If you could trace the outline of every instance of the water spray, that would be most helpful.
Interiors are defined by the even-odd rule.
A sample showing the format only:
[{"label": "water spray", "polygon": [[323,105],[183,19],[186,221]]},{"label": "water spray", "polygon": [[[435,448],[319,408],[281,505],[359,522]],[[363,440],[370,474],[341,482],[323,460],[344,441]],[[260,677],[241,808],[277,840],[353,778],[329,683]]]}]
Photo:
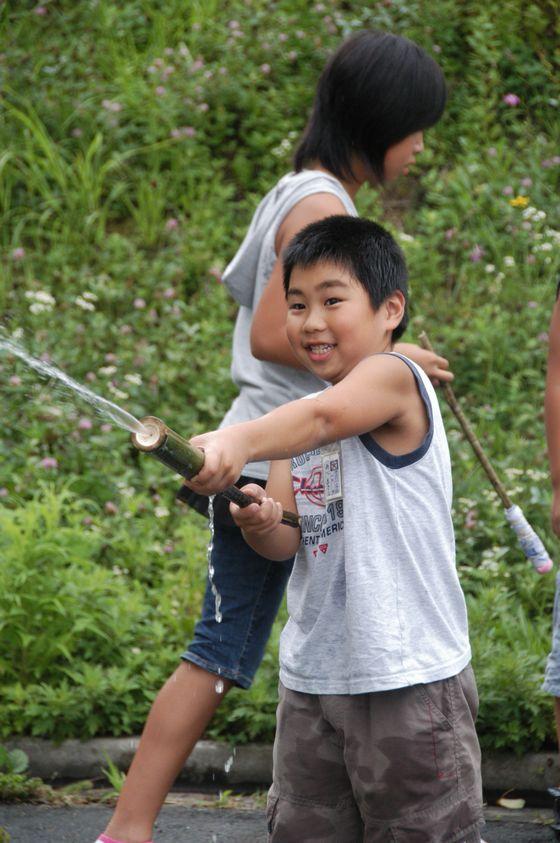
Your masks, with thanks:
[{"label": "water spray", "polygon": [[[464,413],[449,383],[443,382],[443,391],[448,404],[458,421],[463,432],[492,485],[497,493],[505,509],[506,518],[517,537],[519,544],[525,555],[539,574],[547,573],[552,569],[553,564],[543,543],[532,526],[528,522],[521,508],[512,501],[506,489],[498,477]],[[422,332],[419,337],[420,344],[425,348],[433,352],[434,350],[426,333]]]},{"label": "water spray", "polygon": [[[133,431],[131,435],[131,441],[135,448],[152,456],[187,479],[194,477],[202,469],[204,462],[204,451],[192,445],[188,441],[172,430],[159,418],[152,416],[146,416],[139,421],[142,427],[142,432]],[[223,497],[243,508],[256,501],[233,485],[227,488],[220,493]],[[298,529],[300,524],[298,515],[289,511],[283,511],[281,523]]]}]

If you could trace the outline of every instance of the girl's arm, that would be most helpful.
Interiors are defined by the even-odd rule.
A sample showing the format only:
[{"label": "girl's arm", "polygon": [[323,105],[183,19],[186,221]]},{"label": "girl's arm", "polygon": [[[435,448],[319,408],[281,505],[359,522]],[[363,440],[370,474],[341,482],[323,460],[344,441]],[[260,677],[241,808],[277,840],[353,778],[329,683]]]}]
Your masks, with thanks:
[{"label": "girl's arm", "polygon": [[280,521],[283,509],[295,511],[296,505],[293,490],[290,460],[272,462],[266,489],[266,493],[259,485],[253,484],[243,487],[244,491],[259,502],[241,509],[236,504],[230,504],[230,511],[237,525],[242,529],[245,540],[255,551],[266,558],[276,561],[284,561],[295,555],[301,541],[301,533],[299,529],[282,525]]},{"label": "girl's arm", "polygon": [[454,377],[453,373],[449,369],[449,363],[446,358],[439,356],[433,352],[411,343],[404,343],[400,342],[396,343],[393,350],[408,357],[416,363],[424,370],[435,386],[438,386],[442,381],[447,382],[452,381]]},{"label": "girl's arm", "polygon": [[553,497],[551,517],[553,529],[556,535],[560,536],[560,302],[557,301],[553,311],[549,333],[549,348],[545,398],[545,418],[550,471],[553,493]]},{"label": "girl's arm", "polygon": [[286,216],[278,230],[275,243],[275,250],[278,257],[254,314],[251,329],[251,352],[258,359],[302,369],[303,367],[294,355],[288,340],[286,332],[287,307],[283,285],[282,252],[296,233],[309,224],[329,216],[347,213],[340,200],[332,194],[320,193],[306,197],[296,204]]}]

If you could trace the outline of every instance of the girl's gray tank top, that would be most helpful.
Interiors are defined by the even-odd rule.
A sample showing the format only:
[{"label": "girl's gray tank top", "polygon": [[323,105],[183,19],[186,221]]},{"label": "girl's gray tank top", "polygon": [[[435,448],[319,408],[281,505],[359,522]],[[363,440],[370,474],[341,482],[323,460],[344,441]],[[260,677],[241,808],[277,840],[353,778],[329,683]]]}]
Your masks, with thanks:
[{"label": "girl's gray tank top", "polygon": [[[332,176],[317,170],[305,170],[284,176],[259,204],[244,240],[237,253],[224,272],[223,282],[240,306],[234,330],[231,375],[240,392],[222,422],[222,427],[254,419],[285,403],[299,398],[324,387],[324,383],[308,372],[257,359],[251,353],[250,334],[253,315],[277,259],[275,241],[279,226],[292,208],[305,197],[315,194],[328,193],[338,197],[349,215],[357,216],[355,205],[339,181]],[[263,479],[268,476],[268,462],[251,462],[244,468],[244,474]]]}]

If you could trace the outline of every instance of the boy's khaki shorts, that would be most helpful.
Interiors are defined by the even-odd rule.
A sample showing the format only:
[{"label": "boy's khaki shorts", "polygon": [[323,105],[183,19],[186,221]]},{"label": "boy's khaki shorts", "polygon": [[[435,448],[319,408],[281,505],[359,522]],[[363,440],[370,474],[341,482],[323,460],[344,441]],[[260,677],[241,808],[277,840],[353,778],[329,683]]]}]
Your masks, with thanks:
[{"label": "boy's khaki shorts", "polygon": [[446,843],[479,843],[482,820],[482,796],[480,772],[480,752],[474,724],[478,705],[477,689],[470,665],[458,675],[442,681],[383,692],[354,695],[315,695],[291,691],[280,684],[280,700],[277,713],[277,731],[274,749],[274,777],[266,808],[271,843]]}]

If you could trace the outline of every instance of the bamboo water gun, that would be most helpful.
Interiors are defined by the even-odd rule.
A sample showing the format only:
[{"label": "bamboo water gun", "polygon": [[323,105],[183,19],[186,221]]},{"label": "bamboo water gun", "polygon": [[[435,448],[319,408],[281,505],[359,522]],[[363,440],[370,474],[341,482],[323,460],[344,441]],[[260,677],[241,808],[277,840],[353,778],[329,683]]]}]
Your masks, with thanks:
[{"label": "bamboo water gun", "polygon": [[[547,573],[552,569],[553,564],[543,543],[533,528],[527,520],[521,508],[513,503],[491,464],[464,413],[449,383],[443,383],[443,390],[447,403],[457,419],[463,432],[501,501],[505,509],[506,518],[517,537],[519,544],[525,555],[539,574]],[[424,348],[433,352],[434,350],[426,333],[422,332],[419,336],[420,343]]]}]

